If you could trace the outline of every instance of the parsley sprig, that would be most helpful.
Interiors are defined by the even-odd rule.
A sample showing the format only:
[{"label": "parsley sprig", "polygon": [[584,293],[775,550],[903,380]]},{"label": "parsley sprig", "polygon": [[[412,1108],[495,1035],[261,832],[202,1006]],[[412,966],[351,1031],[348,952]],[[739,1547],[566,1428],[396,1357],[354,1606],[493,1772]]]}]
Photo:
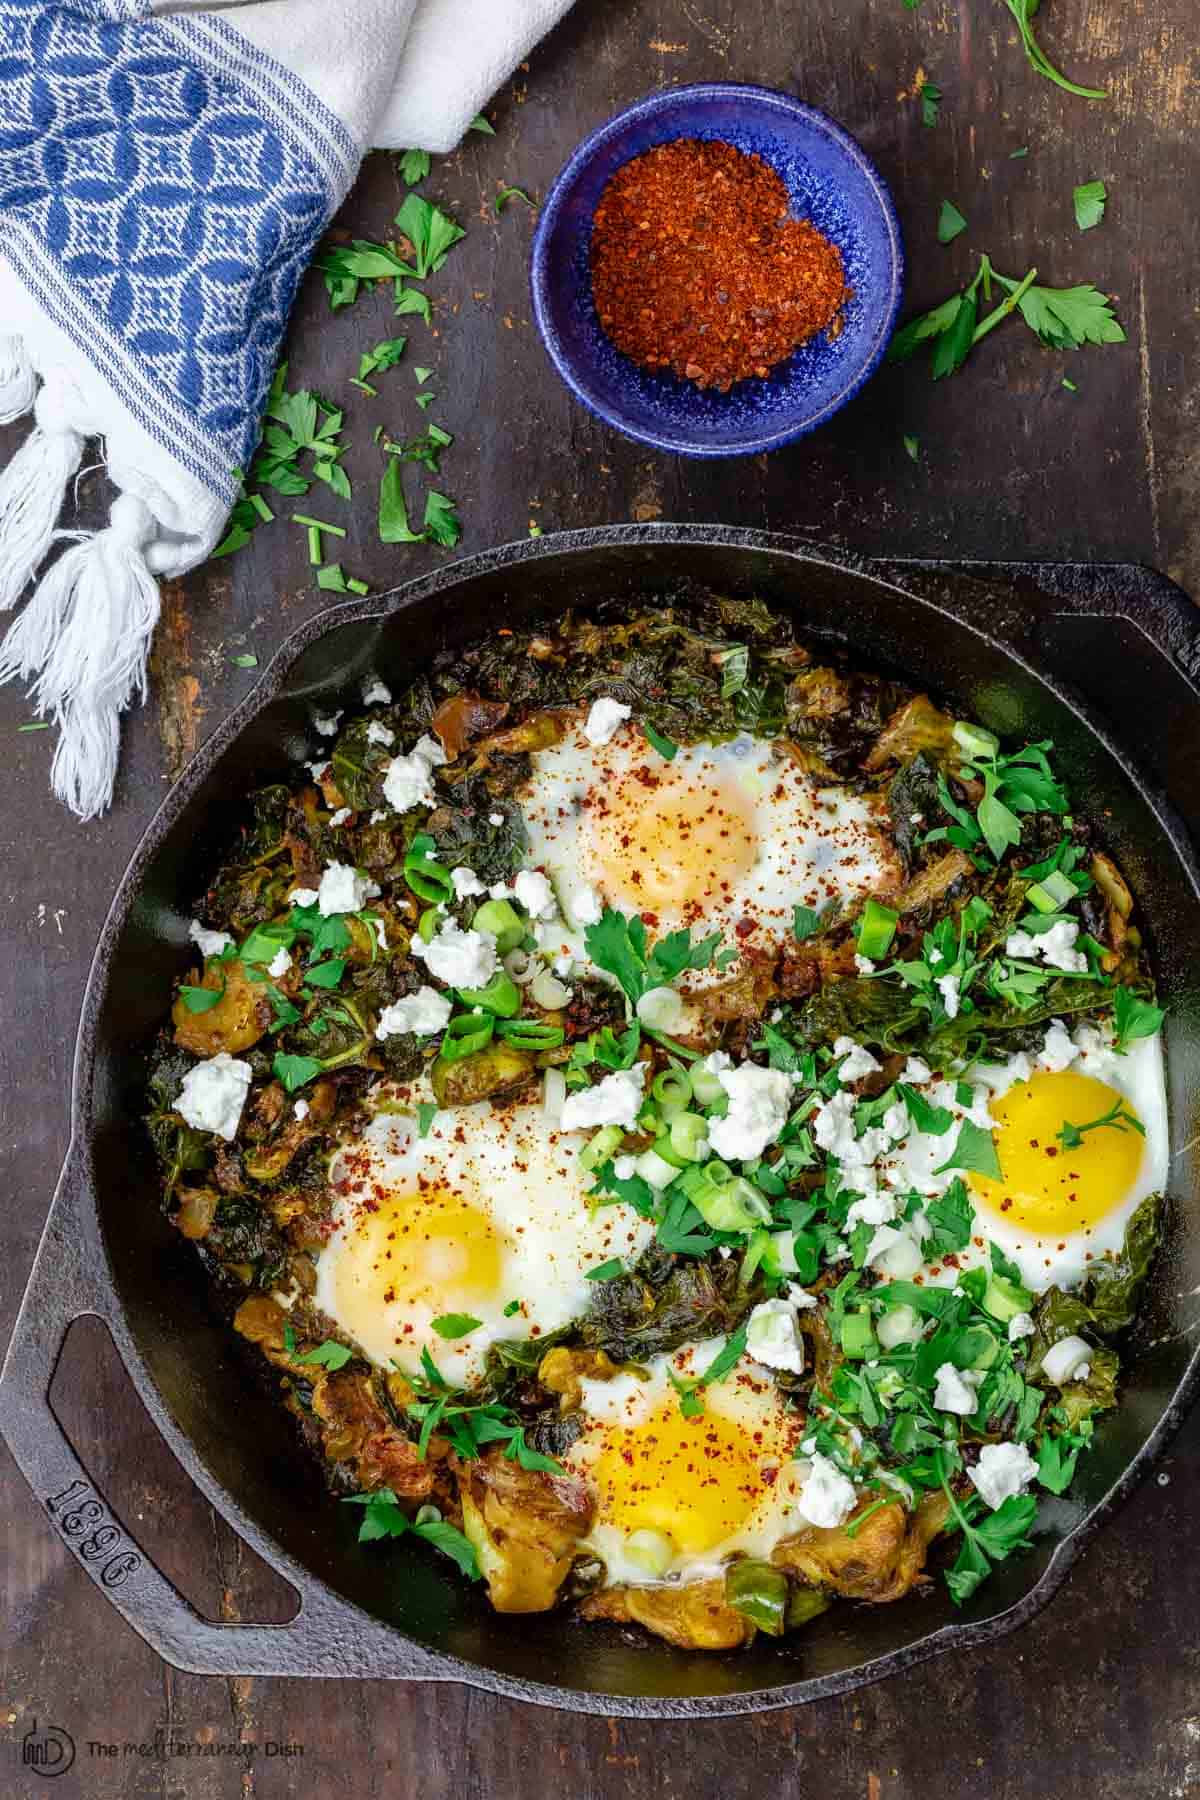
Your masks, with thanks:
[{"label": "parsley sprig", "polygon": [[1122,1099],[1118,1098],[1104,1115],[1079,1125],[1066,1120],[1056,1135],[1063,1147],[1069,1150],[1081,1148],[1085,1134],[1100,1128],[1111,1128],[1124,1132],[1131,1128],[1140,1135],[1145,1136],[1145,1127],[1135,1114],[1126,1109]]}]

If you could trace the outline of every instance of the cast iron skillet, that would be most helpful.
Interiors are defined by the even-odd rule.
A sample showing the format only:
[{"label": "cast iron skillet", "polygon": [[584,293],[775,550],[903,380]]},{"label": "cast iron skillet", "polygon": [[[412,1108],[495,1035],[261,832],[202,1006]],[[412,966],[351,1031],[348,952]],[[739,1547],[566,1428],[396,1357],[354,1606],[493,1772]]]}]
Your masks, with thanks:
[{"label": "cast iron skillet", "polygon": [[[1160,1454],[1198,1383],[1192,1331],[1200,1311],[1200,1231],[1195,1119],[1200,1060],[1200,995],[1189,949],[1200,940],[1200,632],[1191,606],[1169,582],[1138,569],[867,564],[785,539],[713,527],[641,526],[576,533],[479,555],[384,596],[333,608],[288,638],[255,690],[207,743],[163,804],[123,879],[98,947],[84,1004],[74,1072],[72,1141],[0,1383],[0,1427],[55,1527],[120,1612],[169,1661],[192,1672],[455,1679],[528,1700],[611,1714],[672,1717],[752,1711],[839,1693],[951,1648],[995,1637],[1033,1616],[1056,1589],[1087,1538]],[[802,631],[848,643],[870,664],[889,666],[1003,732],[1056,740],[1058,763],[1105,828],[1143,906],[1169,1011],[1175,1221],[1131,1355],[1124,1404],[1103,1426],[1071,1499],[1043,1498],[1036,1549],[1003,1565],[960,1613],[941,1586],[886,1608],[837,1606],[795,1638],[724,1656],[696,1655],[555,1615],[519,1620],[497,1616],[422,1546],[357,1547],[349,1509],[323,1502],[302,1470],[283,1410],[248,1395],[246,1363],[210,1310],[194,1256],[158,1213],[156,1178],[140,1126],[142,1057],[184,957],[190,911],[252,785],[280,777],[308,750],[311,707],[355,703],[362,677],[375,669],[397,686],[437,647],[613,592],[667,596],[682,577],[791,608]],[[144,1556],[97,1492],[48,1406],[47,1391],[69,1322],[87,1312],[103,1318],[151,1415],[186,1470],[225,1517],[299,1592],[300,1612],[286,1625],[215,1624],[202,1619]]]}]

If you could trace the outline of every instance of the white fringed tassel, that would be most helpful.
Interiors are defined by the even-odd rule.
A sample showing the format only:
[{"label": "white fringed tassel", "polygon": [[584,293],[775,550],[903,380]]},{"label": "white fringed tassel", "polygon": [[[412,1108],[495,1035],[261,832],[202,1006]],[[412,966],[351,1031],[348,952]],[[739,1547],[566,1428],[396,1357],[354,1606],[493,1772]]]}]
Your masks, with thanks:
[{"label": "white fringed tassel", "polygon": [[111,800],[119,749],[119,715],[135,697],[146,698],[148,654],[160,607],[158,585],[146,566],[144,548],[156,531],[154,517],[139,498],[123,493],[113,505],[109,529],[77,540],[50,568],[0,646],[0,680],[35,677],[30,697],[40,713],[52,715],[61,732],[52,767],[53,791],[83,820],[105,812]]},{"label": "white fringed tassel", "polygon": [[30,411],[34,405],[36,390],[36,375],[21,337],[6,334],[0,336],[0,425],[7,425]]},{"label": "white fringed tassel", "polygon": [[69,482],[80,465],[85,439],[69,424],[64,403],[57,387],[44,383],[34,402],[35,426],[0,475],[0,609],[12,607],[47,555]]}]

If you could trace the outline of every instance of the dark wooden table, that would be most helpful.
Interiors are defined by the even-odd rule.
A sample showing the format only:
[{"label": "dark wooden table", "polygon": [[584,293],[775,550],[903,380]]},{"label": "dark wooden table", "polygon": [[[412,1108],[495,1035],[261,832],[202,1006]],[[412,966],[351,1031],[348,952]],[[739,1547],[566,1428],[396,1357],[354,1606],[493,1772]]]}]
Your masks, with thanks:
[{"label": "dark wooden table", "polygon": [[[443,553],[376,542],[374,423],[411,435],[431,416],[456,434],[441,485],[461,502],[465,552],[527,533],[625,519],[713,520],[804,531],[869,552],[1135,559],[1155,564],[1200,592],[1200,408],[1197,398],[1200,117],[1195,0],[1052,0],[1042,8],[1047,44],[1070,71],[1112,91],[1103,105],[1067,97],[1027,68],[1002,0],[805,0],[584,0],[490,109],[498,131],[437,165],[426,187],[469,227],[440,278],[433,332],[415,323],[409,359],[433,366],[437,405],[421,415],[410,369],[386,375],[374,403],[347,385],[360,352],[394,330],[386,292],[331,317],[319,280],[306,283],[291,339],[291,377],[347,402],[356,490],[342,562],[379,589],[402,581]],[[1159,1799],[1200,1795],[1200,1424],[1190,1424],[1163,1467],[1086,1555],[1045,1615],[1018,1635],[842,1700],[750,1720],[644,1727],[516,1707],[462,1688],[190,1678],[165,1667],[109,1609],[51,1534],[19,1476],[4,1458],[8,1664],[0,1708],[0,1793],[247,1800],[254,1796],[605,1797],[812,1795],[894,1800],[933,1796]],[[532,216],[517,200],[498,219],[491,202],[501,183],[542,192],[576,141],[617,107],[655,87],[712,76],[788,88],[847,124],[878,162],[897,199],[908,241],[911,306],[943,299],[985,248],[1006,273],[1036,265],[1053,284],[1092,281],[1115,296],[1129,344],[1066,356],[1043,351],[1019,325],[996,333],[957,377],[935,386],[922,366],[884,373],[822,433],[772,458],[714,464],[674,461],[619,439],[574,405],[551,372],[530,323],[525,274]],[[250,650],[264,662],[289,629],[320,608],[300,530],[282,522],[165,594],[151,706],[128,725],[118,802],[108,819],[80,828],[47,799],[50,734],[17,735],[26,708],[12,688],[0,692],[9,796],[0,820],[7,927],[1,970],[0,1096],[7,1252],[0,1270],[3,1329],[14,1314],[64,1146],[71,1047],[87,963],[116,879],[170,778],[255,678],[232,660]],[[287,1594],[196,1494],[148,1425],[101,1328],[76,1326],[55,1384],[58,1409],[113,1505],[198,1606],[216,1618],[286,1618]],[[383,237],[404,190],[390,156],[370,160],[339,221],[350,234]],[[21,1771],[20,1740],[35,1718],[67,1729],[80,1747],[74,1768],[53,1785]],[[162,1728],[214,1751],[186,1762],[89,1755],[87,1740],[150,1742]],[[1103,227],[1082,236],[1073,222],[1071,188],[1097,177],[1111,190]],[[925,129],[912,97],[922,69],[945,93],[938,127]],[[968,215],[970,234],[941,249],[934,226],[943,197]],[[104,501],[102,476],[82,483],[85,509]],[[268,1743],[303,1745],[303,1755],[268,1755]],[[904,434],[920,438],[919,464],[904,453]]]}]

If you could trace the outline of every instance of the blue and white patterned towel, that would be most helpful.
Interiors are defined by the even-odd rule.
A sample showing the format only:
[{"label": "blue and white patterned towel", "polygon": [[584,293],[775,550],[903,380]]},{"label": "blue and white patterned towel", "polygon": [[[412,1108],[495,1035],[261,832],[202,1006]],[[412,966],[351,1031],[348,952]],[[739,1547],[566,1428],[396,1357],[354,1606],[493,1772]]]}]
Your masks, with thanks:
[{"label": "blue and white patterned towel", "polygon": [[[71,541],[49,564],[0,646],[0,680],[25,677],[35,706],[59,726],[53,788],[82,819],[104,811],[112,795],[122,709],[145,692],[148,649],[158,615],[157,577],[182,575],[214,548],[258,434],[259,418],[299,279],[369,146],[451,150],[476,112],[571,0],[245,0],[216,10],[184,0],[0,0],[0,423],[33,410],[34,426],[0,476],[0,608],[14,607],[58,540]],[[98,438],[117,495],[108,529],[91,535],[55,529],[88,438]]]}]

